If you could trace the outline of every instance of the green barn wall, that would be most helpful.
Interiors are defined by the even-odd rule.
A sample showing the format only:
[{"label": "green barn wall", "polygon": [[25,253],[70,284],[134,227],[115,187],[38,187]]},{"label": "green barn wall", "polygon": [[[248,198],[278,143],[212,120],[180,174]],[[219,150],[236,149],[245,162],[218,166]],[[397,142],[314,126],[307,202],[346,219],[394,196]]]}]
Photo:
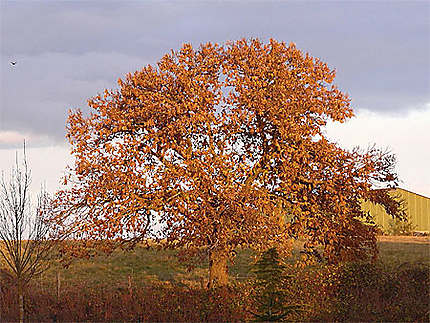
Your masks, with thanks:
[{"label": "green barn wall", "polygon": [[[410,220],[415,227],[414,231],[430,231],[430,198],[399,188],[390,191],[390,194],[404,200],[407,213]],[[391,218],[380,205],[376,205],[369,202],[364,202],[362,206],[364,211],[370,211],[370,213],[373,217],[376,223],[384,229],[388,229],[388,223]]]}]

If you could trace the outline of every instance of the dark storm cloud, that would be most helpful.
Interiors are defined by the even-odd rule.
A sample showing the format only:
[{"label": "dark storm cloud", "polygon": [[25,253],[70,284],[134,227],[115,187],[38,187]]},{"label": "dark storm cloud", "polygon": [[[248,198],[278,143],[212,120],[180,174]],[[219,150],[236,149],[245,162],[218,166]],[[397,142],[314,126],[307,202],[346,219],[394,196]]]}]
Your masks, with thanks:
[{"label": "dark storm cloud", "polygon": [[[149,63],[154,64],[166,51],[179,48],[182,43],[221,42],[247,37],[273,38],[287,42],[293,41],[301,49],[321,58],[338,71],[337,84],[352,96],[354,107],[385,113],[403,114],[409,110],[422,107],[429,101],[430,53],[430,6],[428,2],[284,2],[164,2],[62,1],[58,2],[1,2],[1,75],[0,130],[24,131],[50,135],[61,141],[63,137],[66,113],[69,108],[84,107],[87,99],[106,88],[115,87],[118,78]],[[9,64],[10,60],[18,60],[16,67]]]}]

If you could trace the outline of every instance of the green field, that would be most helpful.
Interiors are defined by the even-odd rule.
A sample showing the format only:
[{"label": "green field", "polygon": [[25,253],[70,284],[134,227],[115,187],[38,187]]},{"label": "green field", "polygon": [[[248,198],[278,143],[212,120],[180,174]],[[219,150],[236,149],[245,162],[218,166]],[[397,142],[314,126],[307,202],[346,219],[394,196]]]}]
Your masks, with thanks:
[{"label": "green field", "polygon": [[[36,279],[39,283],[51,285],[55,283],[56,272],[60,271],[62,285],[72,284],[77,281],[85,281],[91,285],[104,284],[109,281],[113,284],[127,282],[130,278],[136,286],[155,281],[177,283],[197,283],[204,282],[207,278],[208,261],[204,261],[190,269],[188,264],[179,262],[175,251],[156,248],[147,248],[138,245],[133,251],[117,251],[108,256],[103,254],[90,259],[75,259],[67,269],[57,265]],[[394,241],[378,242],[380,252],[378,261],[387,266],[394,267],[407,263],[421,263],[430,264],[430,243],[409,243]],[[232,280],[246,280],[250,275],[249,270],[253,260],[253,252],[249,250],[241,250],[230,267],[229,273]],[[298,259],[299,250],[297,246],[293,252],[293,257],[284,261],[292,264]]]}]

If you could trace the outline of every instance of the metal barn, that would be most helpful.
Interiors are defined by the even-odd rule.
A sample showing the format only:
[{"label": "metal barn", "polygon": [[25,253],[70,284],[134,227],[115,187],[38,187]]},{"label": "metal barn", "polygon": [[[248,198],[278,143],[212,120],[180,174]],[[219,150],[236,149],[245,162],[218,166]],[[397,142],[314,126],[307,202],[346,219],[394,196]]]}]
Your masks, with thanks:
[{"label": "metal barn", "polygon": [[[405,205],[410,222],[415,226],[414,231],[430,232],[430,198],[401,188],[399,188],[390,190],[390,194],[405,201]],[[367,202],[363,202],[363,209],[370,212],[373,217],[375,222],[383,228],[381,229],[387,229],[388,227],[389,220],[392,219],[385,211],[382,206]]]}]

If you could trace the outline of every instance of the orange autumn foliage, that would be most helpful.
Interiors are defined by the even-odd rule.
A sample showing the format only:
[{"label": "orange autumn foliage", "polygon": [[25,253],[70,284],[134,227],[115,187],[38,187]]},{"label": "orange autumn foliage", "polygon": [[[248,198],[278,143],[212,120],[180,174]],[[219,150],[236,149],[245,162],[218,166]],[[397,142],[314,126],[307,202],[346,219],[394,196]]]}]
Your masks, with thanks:
[{"label": "orange autumn foliage", "polygon": [[320,245],[324,248],[323,257],[332,262],[347,258],[358,258],[377,253],[373,227],[364,225],[357,218],[366,216],[361,209],[361,200],[369,200],[384,205],[390,215],[401,216],[400,205],[383,190],[371,191],[372,187],[380,185],[396,186],[397,176],[393,169],[395,161],[394,156],[378,149],[346,151],[327,139],[322,129],[329,120],[343,122],[353,116],[350,99],[333,84],[335,72],[320,60],[298,50],[294,44],[287,45],[273,40],[266,44],[256,39],[236,41],[222,45],[207,43],[196,49],[187,43],[178,51],[166,55],[154,66],[148,66],[118,81],[119,90],[108,90],[88,101],[92,115],[86,116],[79,110],[69,112],[67,132],[77,162],[66,178],[72,185],[57,195],[64,210],[75,210],[68,223],[74,225],[80,238],[138,240],[146,237],[156,213],[164,225],[164,233],[170,245],[192,251],[209,248],[211,283],[226,284],[227,260],[238,246],[248,246],[261,250],[273,245],[283,246],[285,252],[291,238],[304,239],[308,256]]}]

